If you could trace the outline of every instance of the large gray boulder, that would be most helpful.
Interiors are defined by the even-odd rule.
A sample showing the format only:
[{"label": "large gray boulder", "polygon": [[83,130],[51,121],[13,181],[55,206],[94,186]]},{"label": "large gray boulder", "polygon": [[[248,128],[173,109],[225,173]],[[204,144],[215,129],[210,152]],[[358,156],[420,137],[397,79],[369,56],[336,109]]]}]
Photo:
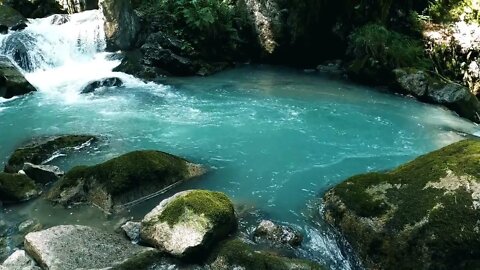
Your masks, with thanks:
[{"label": "large gray boulder", "polygon": [[3,25],[7,27],[7,29],[18,24],[26,21],[26,19],[19,12],[7,5],[0,3],[0,25]]},{"label": "large gray boulder", "polygon": [[136,42],[140,27],[139,20],[132,7],[130,0],[100,0],[99,4],[105,18],[105,31],[107,42],[107,48],[110,50],[127,50],[133,48]]},{"label": "large gray boulder", "polygon": [[134,151],[115,158],[94,166],[79,166],[72,169],[55,184],[47,196],[51,201],[65,205],[71,205],[83,202],[97,206],[107,212],[114,212],[135,204],[158,194],[173,185],[204,173],[202,167],[170,154],[158,151]]},{"label": "large gray boulder", "polygon": [[54,270],[89,269],[123,269],[128,266],[128,269],[146,269],[155,260],[158,255],[156,250],[132,244],[120,236],[101,231],[87,226],[71,225],[61,225],[45,230],[27,234],[24,243],[26,251],[45,269]]},{"label": "large gray boulder", "polygon": [[24,95],[25,94],[36,91],[36,88],[28,82],[20,71],[12,62],[8,57],[4,56],[0,56],[0,97],[7,98],[7,99],[16,96]]},{"label": "large gray boulder", "polygon": [[222,193],[202,190],[191,190],[178,193],[171,197],[162,201],[159,205],[144,217],[141,224],[141,239],[145,242],[173,256],[182,258],[186,260],[196,260],[207,253],[212,246],[218,241],[228,236],[229,233],[236,229],[236,218],[233,205],[226,195]]}]

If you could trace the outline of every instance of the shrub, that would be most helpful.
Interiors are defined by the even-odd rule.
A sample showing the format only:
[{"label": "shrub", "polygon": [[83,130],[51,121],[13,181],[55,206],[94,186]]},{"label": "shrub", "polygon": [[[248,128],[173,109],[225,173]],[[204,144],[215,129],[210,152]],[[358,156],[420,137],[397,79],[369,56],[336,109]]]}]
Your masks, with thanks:
[{"label": "shrub", "polygon": [[427,10],[427,14],[436,22],[447,22],[458,21],[462,19],[468,22],[480,22],[480,6],[477,0],[432,0]]},{"label": "shrub", "polygon": [[367,24],[355,30],[349,37],[348,54],[353,59],[350,68],[351,72],[358,75],[363,74],[382,77],[382,75],[389,74],[393,69],[404,67],[428,68],[430,64],[425,55],[422,42],[405,35],[390,30],[379,24]]}]

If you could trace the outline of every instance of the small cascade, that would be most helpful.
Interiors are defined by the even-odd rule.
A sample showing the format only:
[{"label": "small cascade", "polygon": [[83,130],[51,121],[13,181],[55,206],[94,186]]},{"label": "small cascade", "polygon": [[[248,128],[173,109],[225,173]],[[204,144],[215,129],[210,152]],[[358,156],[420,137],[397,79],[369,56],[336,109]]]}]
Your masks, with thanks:
[{"label": "small cascade", "polygon": [[40,70],[46,70],[66,65],[72,62],[83,62],[92,60],[96,54],[103,51],[106,46],[104,30],[103,16],[99,10],[94,10],[72,15],[54,15],[46,18],[29,20],[28,26],[24,31],[12,32],[4,36],[0,36],[0,53],[8,56],[12,59],[26,72],[34,72]]}]

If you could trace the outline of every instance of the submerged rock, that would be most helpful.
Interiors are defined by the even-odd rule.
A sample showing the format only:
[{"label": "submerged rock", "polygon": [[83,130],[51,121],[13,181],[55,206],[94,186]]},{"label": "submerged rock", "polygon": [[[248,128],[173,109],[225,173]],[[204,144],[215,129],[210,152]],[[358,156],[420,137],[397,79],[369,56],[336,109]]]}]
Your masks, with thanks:
[{"label": "submerged rock", "polygon": [[70,21],[70,17],[68,15],[64,14],[56,14],[52,16],[51,17],[51,24],[54,25],[61,25],[66,23]]},{"label": "submerged rock", "polygon": [[107,42],[107,46],[109,50],[127,50],[133,48],[137,40],[137,38],[140,28],[139,20],[132,7],[130,0],[100,0],[99,4],[104,15],[105,19],[105,31]]},{"label": "submerged rock", "polygon": [[480,265],[480,232],[479,228],[480,212],[480,140],[464,140],[418,158],[387,173],[370,173],[353,177],[333,188],[324,197],[324,216],[328,222],[339,229],[357,252],[367,268],[376,269],[414,269],[473,269]]},{"label": "submerged rock", "polygon": [[25,94],[36,91],[36,88],[27,81],[23,75],[16,66],[12,63],[10,59],[5,56],[0,56],[0,97],[7,98],[7,99],[16,96],[24,95]]},{"label": "submerged rock", "polygon": [[84,202],[90,203],[99,207],[105,211],[119,210],[126,206],[134,204],[165,189],[181,181],[200,175],[204,173],[200,166],[190,163],[184,159],[159,151],[134,151],[94,166],[79,166],[72,169],[61,179],[56,183],[48,195],[49,199],[55,202],[68,205],[73,203]]},{"label": "submerged rock", "polygon": [[300,245],[303,239],[302,235],[297,231],[287,226],[278,225],[269,220],[262,220],[254,232],[254,236],[257,241],[261,240],[265,240],[273,243],[277,245],[282,245],[287,244],[294,247]]},{"label": "submerged rock", "polygon": [[63,270],[80,269],[147,269],[150,263],[154,261],[159,254],[156,250],[135,245],[116,235],[110,234],[87,226],[71,225],[61,225],[38,232],[30,233],[26,235],[24,244],[27,252],[43,267],[47,269]]},{"label": "submerged rock", "polygon": [[106,78],[90,82],[83,88],[81,92],[82,94],[95,92],[94,91],[97,89],[103,87],[119,87],[123,85],[123,81],[120,78],[116,77],[109,77],[111,78]]},{"label": "submerged rock", "polygon": [[60,151],[65,151],[71,149],[79,148],[96,140],[96,137],[89,135],[66,135],[62,136],[58,136],[41,138],[36,139],[22,147],[16,149],[7,162],[4,172],[15,173],[22,169],[26,162],[38,165],[41,164],[51,158]]},{"label": "submerged rock", "polygon": [[36,262],[23,250],[17,250],[6,259],[0,267],[0,270],[4,270],[2,269],[9,270],[41,270],[41,268],[37,266]]},{"label": "submerged rock", "polygon": [[187,260],[196,260],[201,259],[201,255],[207,254],[208,250],[218,241],[225,237],[236,228],[236,218],[234,208],[232,203],[227,196],[222,193],[202,190],[191,190],[178,193],[171,197],[162,201],[159,205],[144,217],[141,224],[141,239],[145,242],[154,246],[159,249],[177,257],[183,258]]},{"label": "submerged rock", "polygon": [[234,240],[229,240],[221,244],[210,258],[210,269],[220,270],[243,269],[268,270],[268,269],[283,270],[295,269],[298,270],[319,270],[324,268],[317,264],[306,260],[296,259],[284,257],[264,251],[257,251],[244,242],[240,239],[232,239]]},{"label": "submerged rock", "polygon": [[15,31],[19,31],[23,30],[29,26],[26,23],[22,22],[20,23],[19,23],[11,27],[10,30]]},{"label": "submerged rock", "polygon": [[470,92],[468,88],[452,82],[448,82],[428,74],[424,71],[413,69],[397,69],[393,71],[396,79],[396,85],[395,87],[404,93],[412,95],[421,100],[436,104],[443,105],[459,114],[461,116],[475,122],[480,123],[480,103],[476,96]]},{"label": "submerged rock", "polygon": [[35,181],[36,183],[40,183],[44,184],[57,181],[64,173],[65,172],[61,171],[59,167],[51,165],[36,165],[31,163],[25,162],[22,171],[29,177]]},{"label": "submerged rock", "polygon": [[5,203],[25,201],[37,196],[41,193],[37,188],[34,181],[28,177],[22,174],[11,174],[0,172],[0,202],[7,202]]}]

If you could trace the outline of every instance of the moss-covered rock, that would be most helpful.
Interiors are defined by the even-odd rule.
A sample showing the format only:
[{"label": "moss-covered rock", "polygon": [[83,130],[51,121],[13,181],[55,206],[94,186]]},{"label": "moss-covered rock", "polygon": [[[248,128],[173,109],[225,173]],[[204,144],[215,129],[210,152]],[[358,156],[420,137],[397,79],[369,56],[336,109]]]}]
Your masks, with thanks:
[{"label": "moss-covered rock", "polygon": [[327,221],[339,229],[364,261],[366,266],[375,269],[422,269],[476,269],[480,264],[480,142],[476,140],[464,140],[418,158],[387,173],[371,173],[355,176],[336,186],[324,196],[325,209],[324,214]]},{"label": "moss-covered rock", "polygon": [[198,165],[193,164],[184,159],[159,151],[134,151],[94,166],[79,166],[72,169],[62,178],[57,182],[47,196],[52,201],[66,205],[81,202],[87,202],[97,206],[106,211],[118,210],[167,188],[181,181],[203,174],[204,170]]},{"label": "moss-covered rock", "polygon": [[267,270],[288,270],[292,269],[303,270],[318,270],[325,269],[316,263],[305,260],[284,257],[264,251],[257,251],[240,239],[234,239],[223,242],[212,255],[210,259],[211,263],[210,264],[211,269],[225,270],[232,269],[244,269]]},{"label": "moss-covered rock", "polygon": [[34,181],[22,174],[9,174],[0,172],[0,202],[15,202],[24,201],[32,198],[39,195],[39,191],[36,186]]},{"label": "moss-covered rock", "polygon": [[22,147],[18,148],[10,157],[5,167],[4,172],[15,173],[22,169],[25,162],[27,162],[38,165],[52,157],[57,152],[80,147],[96,140],[96,137],[89,135],[67,135],[63,136],[59,136],[35,139],[31,142]]},{"label": "moss-covered rock", "polygon": [[202,255],[206,254],[214,243],[224,238],[236,228],[236,218],[234,208],[232,203],[227,196],[222,193],[203,190],[191,190],[178,193],[171,197],[162,201],[159,205],[144,217],[141,224],[141,237],[143,241],[152,245],[174,256],[182,258],[186,260],[197,260],[202,259]]}]

